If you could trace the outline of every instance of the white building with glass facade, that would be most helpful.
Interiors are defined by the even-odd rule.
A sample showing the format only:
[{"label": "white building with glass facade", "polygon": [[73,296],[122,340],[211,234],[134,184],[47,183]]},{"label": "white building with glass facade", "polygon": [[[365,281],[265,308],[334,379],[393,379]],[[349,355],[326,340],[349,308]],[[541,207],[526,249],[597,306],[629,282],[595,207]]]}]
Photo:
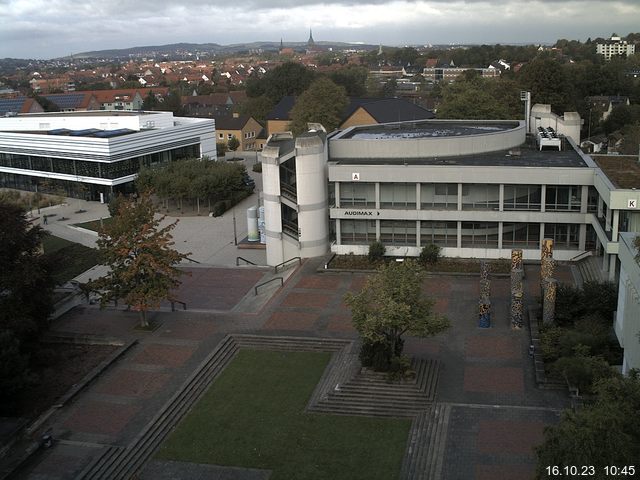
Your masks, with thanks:
[{"label": "white building with glass facade", "polygon": [[132,192],[134,181],[140,168],[187,158],[216,157],[215,126],[214,120],[176,117],[170,112],[87,111],[79,112],[26,114],[0,118],[0,187],[37,191],[62,192],[69,196],[80,196],[95,200],[106,200],[115,192]]},{"label": "white building with glass facade", "polygon": [[297,139],[280,135],[271,137],[262,155],[268,264],[275,265],[295,256],[310,257],[328,252],[366,254],[371,241],[379,240],[386,244],[388,255],[417,256],[423,246],[433,243],[441,246],[443,255],[451,257],[508,258],[513,247],[523,249],[525,259],[539,259],[542,238],[555,239],[554,257],[559,260],[569,260],[587,251],[602,255],[603,270],[613,279],[617,268],[618,232],[628,228],[640,228],[640,190],[617,188],[591,158],[581,152],[571,138],[559,135],[551,128],[532,126],[533,132],[528,135],[523,121],[467,121],[430,120],[353,127],[327,135],[322,131],[310,132]]},{"label": "white building with glass facade", "polygon": [[622,371],[625,375],[632,369],[640,369],[640,265],[636,259],[640,253],[634,244],[634,240],[637,234],[625,232],[621,234],[619,245],[619,256],[621,268],[619,277],[617,310],[615,314],[614,328],[620,345],[624,350]]}]

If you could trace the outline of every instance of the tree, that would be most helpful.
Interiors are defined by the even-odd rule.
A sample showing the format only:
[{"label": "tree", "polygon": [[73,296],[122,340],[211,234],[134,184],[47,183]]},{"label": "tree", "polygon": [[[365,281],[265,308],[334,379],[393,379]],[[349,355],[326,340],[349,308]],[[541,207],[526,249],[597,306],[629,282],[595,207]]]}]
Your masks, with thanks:
[{"label": "tree", "polygon": [[240,147],[240,143],[238,139],[237,139],[234,134],[231,139],[229,139],[227,146],[230,151],[234,152]]},{"label": "tree", "polygon": [[362,66],[351,65],[331,73],[330,78],[334,83],[345,88],[347,95],[350,96],[360,97],[366,95],[366,83],[368,75],[368,70]]},{"label": "tree", "polygon": [[563,466],[580,465],[589,465],[595,467],[597,474],[594,478],[605,478],[604,468],[613,465],[637,465],[637,460],[640,456],[640,418],[637,413],[640,409],[640,380],[637,372],[632,372],[628,377],[618,376],[601,381],[596,385],[597,399],[594,405],[586,406],[576,412],[566,411],[562,416],[560,423],[545,429],[544,443],[536,449],[538,462],[536,478],[541,479],[549,478],[545,467],[553,465]]},{"label": "tree", "polygon": [[147,310],[158,306],[163,299],[174,300],[172,292],[180,283],[179,277],[184,273],[175,266],[189,256],[173,249],[171,231],[176,225],[177,221],[160,228],[163,217],[155,218],[152,202],[148,194],[142,194],[137,202],[129,199],[123,202],[118,213],[113,222],[107,225],[100,231],[97,245],[102,262],[110,268],[110,272],[105,276],[92,282],[90,288],[101,293],[101,306],[112,300],[122,299],[140,313],[140,323],[142,327],[148,327]]},{"label": "tree", "polygon": [[297,100],[291,112],[291,120],[290,127],[294,134],[299,134],[306,131],[308,122],[313,122],[322,124],[329,133],[339,126],[341,120],[348,103],[346,93],[344,88],[337,85],[327,78],[321,78],[313,82],[313,83]]},{"label": "tree", "polygon": [[143,99],[142,110],[151,111],[158,110],[160,106],[160,102],[158,100],[156,96],[153,92],[153,90],[150,90],[144,100]]},{"label": "tree", "polygon": [[282,99],[282,97],[290,95],[299,95],[307,89],[313,81],[315,77],[315,73],[299,63],[291,62],[285,62],[285,63],[267,72],[262,78],[250,77],[247,82],[246,92],[249,97],[257,97],[264,95],[272,101],[274,105]]},{"label": "tree", "polygon": [[0,201],[0,281],[0,410],[14,407],[17,401],[16,395],[33,379],[29,369],[29,355],[34,350],[39,333],[45,328],[52,309],[53,282],[47,262],[40,253],[40,246],[45,233],[39,226],[32,226],[19,206]]},{"label": "tree", "polygon": [[433,311],[434,302],[423,295],[422,288],[425,273],[416,262],[408,260],[401,263],[392,262],[379,268],[376,274],[368,278],[362,290],[356,294],[348,293],[345,297],[345,301],[352,311],[352,319],[354,326],[364,340],[360,356],[365,366],[371,366],[380,370],[388,370],[394,362],[401,356],[404,343],[402,337],[405,333],[421,337],[433,336],[449,328],[450,324],[446,318]]},{"label": "tree", "polygon": [[522,87],[532,93],[532,103],[550,104],[553,110],[559,112],[574,110],[576,107],[571,100],[571,89],[565,72],[559,62],[551,58],[545,57],[539,57],[522,67],[518,74],[518,79]]},{"label": "tree", "polygon": [[507,119],[518,118],[523,115],[519,102],[519,89],[511,80],[489,79],[483,79],[474,74],[465,72],[464,78],[442,87],[442,101],[438,108],[437,114],[438,118],[449,119]]}]

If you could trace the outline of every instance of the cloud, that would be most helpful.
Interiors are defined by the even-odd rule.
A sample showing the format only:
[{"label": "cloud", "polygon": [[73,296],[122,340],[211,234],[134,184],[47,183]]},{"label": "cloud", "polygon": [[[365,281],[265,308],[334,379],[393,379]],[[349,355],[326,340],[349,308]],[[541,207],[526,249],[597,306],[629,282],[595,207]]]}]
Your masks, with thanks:
[{"label": "cloud", "polygon": [[212,42],[224,44],[265,40],[305,41],[309,28],[313,28],[315,40],[362,41],[375,44],[470,43],[519,43],[553,41],[559,38],[583,38],[609,35],[613,31],[623,34],[637,30],[640,23],[640,6],[638,0],[536,0],[527,2],[518,0],[334,0],[327,3],[317,0],[239,0],[232,2],[225,0],[86,0],[0,0],[0,56],[45,58],[84,51],[181,42]]}]

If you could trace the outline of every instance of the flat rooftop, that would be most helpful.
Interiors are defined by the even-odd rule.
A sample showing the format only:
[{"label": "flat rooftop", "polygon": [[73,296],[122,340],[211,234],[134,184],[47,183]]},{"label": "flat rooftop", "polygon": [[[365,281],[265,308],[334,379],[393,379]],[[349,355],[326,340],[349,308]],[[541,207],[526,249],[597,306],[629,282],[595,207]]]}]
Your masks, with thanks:
[{"label": "flat rooftop", "polygon": [[418,122],[405,122],[393,124],[375,125],[358,127],[346,132],[342,135],[338,134],[335,138],[346,139],[383,140],[388,139],[405,139],[466,136],[483,135],[515,129],[519,127],[519,122],[467,121],[420,121]]},{"label": "flat rooftop", "polygon": [[609,156],[591,155],[594,160],[613,184],[617,188],[623,189],[640,188],[640,161],[638,156]]},{"label": "flat rooftop", "polygon": [[564,142],[564,147],[562,151],[555,149],[545,149],[541,151],[534,145],[524,144],[517,148],[477,154],[445,157],[400,158],[333,158],[330,151],[329,160],[332,164],[343,165],[427,165],[435,166],[440,165],[446,166],[457,165],[462,166],[539,167],[547,168],[560,167],[585,168],[589,167],[582,158],[571,146],[568,142]]},{"label": "flat rooftop", "polygon": [[[23,117],[30,118],[55,117],[70,117],[74,116],[85,117],[105,117],[124,116],[129,117],[161,114],[167,112],[151,111],[133,111],[111,110],[90,110],[86,111],[60,112],[27,113],[22,113],[16,116],[23,119]],[[7,117],[11,119],[16,117]]]}]

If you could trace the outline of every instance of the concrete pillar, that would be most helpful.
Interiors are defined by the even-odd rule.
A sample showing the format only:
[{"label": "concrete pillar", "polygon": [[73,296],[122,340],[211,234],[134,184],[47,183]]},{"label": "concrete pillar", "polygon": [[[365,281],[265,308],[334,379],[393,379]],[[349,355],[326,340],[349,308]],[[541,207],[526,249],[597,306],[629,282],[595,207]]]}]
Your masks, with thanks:
[{"label": "concrete pillar", "polygon": [[588,213],[588,186],[584,184],[581,188],[581,202],[580,213],[584,213],[584,214]]},{"label": "concrete pillar", "polygon": [[331,221],[335,221],[336,245],[340,245],[342,244],[341,239],[341,221],[340,219],[336,219],[334,220],[329,220]]},{"label": "concrete pillar", "polygon": [[544,223],[540,223],[540,227],[539,244],[539,248],[542,248],[543,241],[544,239],[545,229],[545,225]]},{"label": "concrete pillar", "polygon": [[612,216],[612,212],[610,208],[607,208],[605,219],[605,231],[611,231],[611,224]]},{"label": "concrete pillar", "polygon": [[579,227],[579,250],[585,251],[586,247],[586,239],[587,225],[583,224],[582,223]]},{"label": "concrete pillar", "polygon": [[602,218],[603,214],[603,205],[604,203],[602,198],[599,194],[598,198],[597,207],[597,218]]},{"label": "concrete pillar", "polygon": [[457,248],[460,249],[461,247],[462,238],[461,227],[462,222],[458,220],[457,225]]},{"label": "concrete pillar", "polygon": [[376,209],[380,209],[380,184],[381,183],[377,182],[375,184],[375,207]]},{"label": "concrete pillar", "polygon": [[421,210],[421,185],[422,184],[418,183],[416,185],[416,210]]},{"label": "concrete pillar", "polygon": [[279,147],[267,145],[260,155],[262,164],[263,194],[263,201],[265,221],[266,253],[267,264],[273,266],[280,264],[284,261],[280,196],[280,192]]},{"label": "concrete pillar", "polygon": [[336,182],[334,183],[335,189],[335,205],[337,208],[341,208],[340,201],[340,182]]},{"label": "concrete pillar", "polygon": [[619,215],[620,211],[618,210],[613,210],[612,227],[612,239],[613,243],[618,241],[619,221]]},{"label": "concrete pillar", "polygon": [[379,241],[380,241],[381,235],[380,220],[375,220],[376,224],[376,240]]},{"label": "concrete pillar", "polygon": [[540,211],[543,212],[547,211],[546,210],[546,184],[542,184],[544,185],[541,185],[541,207]]},{"label": "concrete pillar", "polygon": [[615,255],[610,255],[609,264],[609,271],[608,280],[613,282],[616,278],[616,269],[617,255],[613,254]]},{"label": "concrete pillar", "polygon": [[499,211],[502,212],[504,211],[504,184],[500,184],[499,187]]},{"label": "concrete pillar", "polygon": [[498,222],[498,249],[502,249],[503,247],[503,239],[502,241],[503,233],[503,222]]},{"label": "concrete pillar", "polygon": [[420,220],[416,220],[416,245],[419,249],[421,246],[421,239],[420,224]]},{"label": "concrete pillar", "polygon": [[458,183],[458,191],[457,206],[457,210],[460,211],[462,210],[462,184],[460,183]]}]

